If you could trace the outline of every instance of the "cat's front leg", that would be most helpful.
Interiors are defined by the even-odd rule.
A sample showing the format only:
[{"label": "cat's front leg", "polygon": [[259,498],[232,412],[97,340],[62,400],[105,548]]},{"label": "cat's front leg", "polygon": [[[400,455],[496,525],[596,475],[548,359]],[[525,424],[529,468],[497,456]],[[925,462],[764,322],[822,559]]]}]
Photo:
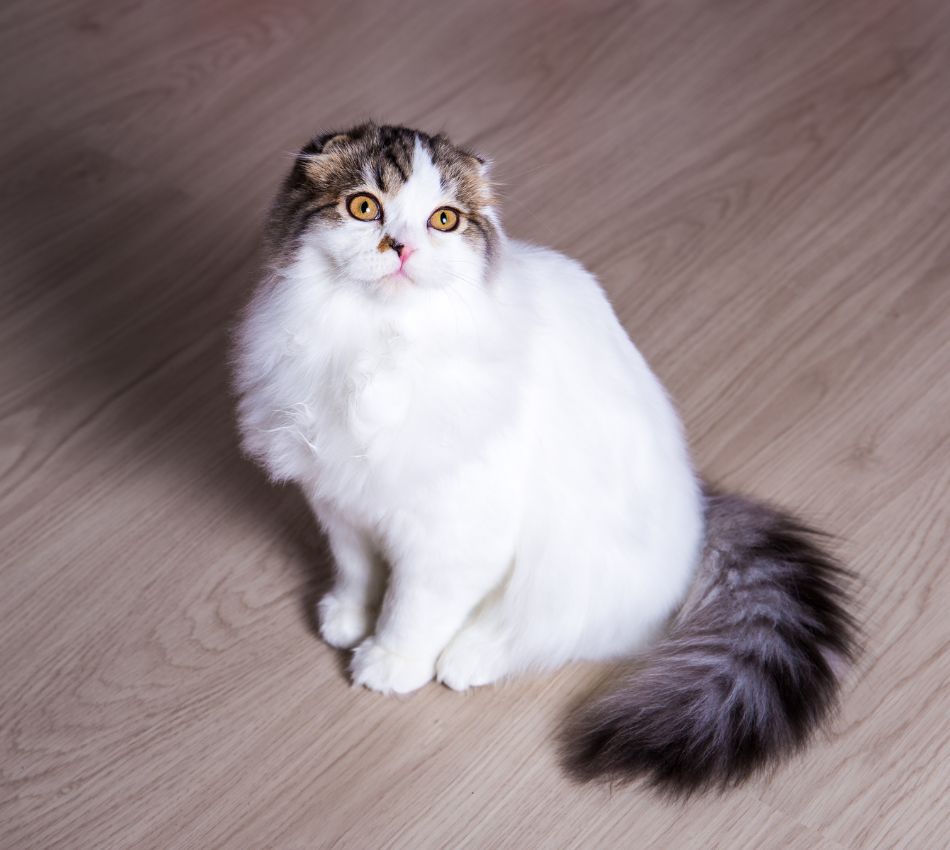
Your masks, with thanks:
[{"label": "cat's front leg", "polygon": [[479,538],[486,530],[484,525],[469,516],[467,529],[460,535],[457,523],[449,525],[450,531],[441,533],[436,529],[421,529],[415,540],[393,562],[389,583],[375,633],[356,648],[351,666],[354,683],[384,693],[406,693],[423,686],[434,678],[437,659],[475,607],[501,580],[511,562],[512,550],[504,534],[492,539],[490,531]]},{"label": "cat's front leg", "polygon": [[321,635],[330,646],[348,649],[354,647],[372,631],[373,623],[382,596],[385,568],[367,535],[335,512],[319,504],[313,504],[314,510],[329,539],[335,570],[335,579],[331,590],[322,597],[317,607]]}]

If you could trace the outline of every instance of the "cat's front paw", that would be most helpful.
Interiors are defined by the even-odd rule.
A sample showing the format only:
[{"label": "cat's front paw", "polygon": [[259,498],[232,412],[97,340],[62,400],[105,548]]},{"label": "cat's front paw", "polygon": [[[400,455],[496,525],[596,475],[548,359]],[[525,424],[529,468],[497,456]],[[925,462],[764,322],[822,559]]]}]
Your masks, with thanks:
[{"label": "cat's front paw", "polygon": [[371,624],[371,613],[363,606],[348,604],[340,599],[331,592],[326,594],[317,605],[321,637],[332,646],[343,649],[349,649],[357,645],[369,633]]},{"label": "cat's front paw", "polygon": [[369,638],[361,643],[355,650],[350,667],[354,683],[385,694],[393,693],[400,694],[411,692],[430,682],[434,674],[434,667],[432,663],[395,654],[379,645],[374,638]]}]

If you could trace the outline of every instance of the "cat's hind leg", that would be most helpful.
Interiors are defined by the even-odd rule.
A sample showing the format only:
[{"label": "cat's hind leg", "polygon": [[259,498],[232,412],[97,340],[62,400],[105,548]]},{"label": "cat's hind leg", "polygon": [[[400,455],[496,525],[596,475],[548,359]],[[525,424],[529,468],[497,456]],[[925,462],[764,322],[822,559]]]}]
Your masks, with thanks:
[{"label": "cat's hind leg", "polygon": [[494,683],[515,672],[512,668],[512,639],[502,606],[502,590],[498,590],[489,597],[471,616],[440,655],[436,665],[436,679],[454,690],[463,691],[470,688]]}]

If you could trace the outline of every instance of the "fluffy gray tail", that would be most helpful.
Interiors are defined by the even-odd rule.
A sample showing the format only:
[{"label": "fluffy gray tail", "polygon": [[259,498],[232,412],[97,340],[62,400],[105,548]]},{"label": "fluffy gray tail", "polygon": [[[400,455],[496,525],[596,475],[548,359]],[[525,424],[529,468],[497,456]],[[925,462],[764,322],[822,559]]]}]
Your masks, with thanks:
[{"label": "fluffy gray tail", "polygon": [[666,637],[641,658],[636,668],[615,691],[583,708],[569,724],[563,739],[564,762],[576,779],[645,780],[661,791],[678,796],[713,787],[728,788],[803,746],[836,705],[840,673],[857,652],[857,626],[846,608],[848,575],[819,547],[817,534],[783,513],[744,498],[706,492],[707,542],[693,590]]}]

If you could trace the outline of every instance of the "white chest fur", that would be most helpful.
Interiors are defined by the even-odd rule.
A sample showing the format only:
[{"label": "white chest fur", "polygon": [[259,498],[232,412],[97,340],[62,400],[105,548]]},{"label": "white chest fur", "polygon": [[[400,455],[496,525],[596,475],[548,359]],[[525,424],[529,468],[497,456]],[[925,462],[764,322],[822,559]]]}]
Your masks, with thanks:
[{"label": "white chest fur", "polygon": [[467,301],[437,293],[426,293],[425,309],[393,311],[349,292],[340,292],[292,278],[272,294],[258,299],[244,327],[245,355],[239,365],[240,412],[246,445],[276,479],[295,479],[320,499],[383,507],[387,500],[405,499],[407,491],[422,490],[461,463],[470,461],[492,437],[512,425],[519,409],[520,361],[527,355],[526,335],[512,332],[497,318],[486,322],[490,293],[476,293]]}]

